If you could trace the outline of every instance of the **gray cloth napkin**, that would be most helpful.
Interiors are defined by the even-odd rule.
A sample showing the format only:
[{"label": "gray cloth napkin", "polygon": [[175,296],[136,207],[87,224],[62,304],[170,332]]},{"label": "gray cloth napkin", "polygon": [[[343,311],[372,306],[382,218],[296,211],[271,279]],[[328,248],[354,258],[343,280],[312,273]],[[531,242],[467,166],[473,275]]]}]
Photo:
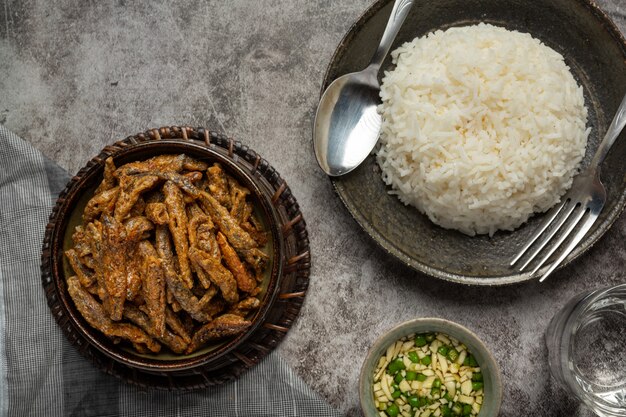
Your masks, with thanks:
[{"label": "gray cloth napkin", "polygon": [[170,416],[340,416],[293,372],[275,351],[236,381],[217,387],[189,392],[146,391],[118,380],[96,369],[74,350],[61,332],[48,308],[40,278],[40,252],[45,226],[56,197],[70,177],[67,173],[17,136],[0,125],[0,416]]}]

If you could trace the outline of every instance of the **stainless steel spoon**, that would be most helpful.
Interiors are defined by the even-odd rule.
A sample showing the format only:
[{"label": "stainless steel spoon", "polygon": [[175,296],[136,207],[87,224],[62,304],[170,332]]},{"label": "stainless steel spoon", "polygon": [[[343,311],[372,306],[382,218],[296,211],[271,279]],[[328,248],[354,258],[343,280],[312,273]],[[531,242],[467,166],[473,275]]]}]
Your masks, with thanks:
[{"label": "stainless steel spoon", "polygon": [[379,95],[380,86],[377,77],[381,65],[410,10],[414,0],[396,0],[388,22],[377,50],[368,66],[362,71],[341,76],[332,82],[325,91],[318,106],[315,119],[313,133],[314,148],[317,160],[323,171],[331,176],[340,176],[351,171],[361,164],[370,153],[378,140],[382,119],[375,109],[380,102]]}]

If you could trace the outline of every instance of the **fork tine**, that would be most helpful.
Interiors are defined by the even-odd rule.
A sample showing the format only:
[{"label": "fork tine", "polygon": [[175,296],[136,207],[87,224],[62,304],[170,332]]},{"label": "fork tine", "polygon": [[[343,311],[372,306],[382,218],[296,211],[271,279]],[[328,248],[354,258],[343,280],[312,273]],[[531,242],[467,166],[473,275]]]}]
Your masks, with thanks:
[{"label": "fork tine", "polygon": [[531,274],[535,274],[543,265],[547,260],[563,243],[572,232],[573,230],[588,210],[588,206],[581,206],[574,218],[569,224],[565,230],[561,235],[555,244],[552,245],[546,254],[539,263],[535,267]]},{"label": "fork tine", "polygon": [[572,240],[556,261],[552,263],[552,264],[549,268],[543,275],[538,282],[543,282],[563,261],[572,251],[575,247],[582,239],[590,229],[597,219],[597,215],[590,214]]},{"label": "fork tine", "polygon": [[530,238],[523,247],[512,260],[509,265],[512,266],[520,260],[521,258],[533,244],[545,231],[554,220],[561,211],[566,204],[571,200],[567,199],[560,203],[560,204],[549,217],[545,218],[541,223],[539,231],[535,232],[531,239]]},{"label": "fork tine", "polygon": [[554,224],[551,230],[547,233],[543,234],[542,238],[537,244],[535,248],[531,253],[524,264],[518,270],[523,271],[535,258],[551,240],[560,229],[570,216],[576,207],[576,206],[570,198],[565,203],[562,210],[558,210],[561,215],[558,219],[552,219],[557,220]]}]

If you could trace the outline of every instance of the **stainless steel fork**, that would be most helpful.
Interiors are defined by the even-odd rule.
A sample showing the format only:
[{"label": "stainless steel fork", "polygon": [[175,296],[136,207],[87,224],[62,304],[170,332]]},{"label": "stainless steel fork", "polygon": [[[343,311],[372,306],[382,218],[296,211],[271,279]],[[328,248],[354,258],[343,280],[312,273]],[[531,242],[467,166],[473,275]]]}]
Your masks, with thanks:
[{"label": "stainless steel fork", "polygon": [[612,121],[589,166],[575,177],[570,189],[562,199],[560,203],[549,211],[536,232],[532,236],[511,262],[509,266],[513,266],[521,260],[529,249],[534,247],[518,270],[523,271],[543,250],[545,254],[535,266],[531,274],[535,274],[568,238],[576,230],[574,234],[558,257],[550,266],[540,279],[540,283],[544,280],[559,266],[586,234],[597,219],[606,202],[606,191],[599,177],[599,166],[603,161],[614,142],[626,125],[626,97],[625,95]]}]

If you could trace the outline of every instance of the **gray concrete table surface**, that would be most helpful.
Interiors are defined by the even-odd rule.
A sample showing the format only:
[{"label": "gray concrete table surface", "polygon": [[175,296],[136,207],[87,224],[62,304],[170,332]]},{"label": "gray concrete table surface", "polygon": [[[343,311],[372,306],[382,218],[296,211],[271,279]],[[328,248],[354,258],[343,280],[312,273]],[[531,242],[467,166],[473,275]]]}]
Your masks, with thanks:
[{"label": "gray concrete table surface", "polygon": [[[176,0],[165,2],[38,0],[3,0],[0,6],[0,122],[73,174],[105,145],[148,128],[170,125],[206,126],[242,140],[271,162],[289,183],[303,210],[310,234],[313,258],[309,292],[298,320],[278,349],[302,378],[334,406],[349,415],[360,415],[357,387],[360,364],[373,340],[392,325],[414,317],[437,316],[457,321],[475,331],[493,351],[501,367],[504,384],[502,416],[586,416],[591,414],[561,391],[548,372],[543,332],[552,316],[571,296],[583,291],[624,282],[626,216],[622,216],[601,241],[583,257],[542,284],[535,282],[501,288],[473,288],[443,282],[415,273],[387,255],[357,226],[332,190],[331,183],[316,166],[311,143],[311,126],[324,71],[338,42],[356,18],[368,7],[372,0],[262,0],[256,1]],[[622,31],[626,32],[626,0],[597,0]]]}]

